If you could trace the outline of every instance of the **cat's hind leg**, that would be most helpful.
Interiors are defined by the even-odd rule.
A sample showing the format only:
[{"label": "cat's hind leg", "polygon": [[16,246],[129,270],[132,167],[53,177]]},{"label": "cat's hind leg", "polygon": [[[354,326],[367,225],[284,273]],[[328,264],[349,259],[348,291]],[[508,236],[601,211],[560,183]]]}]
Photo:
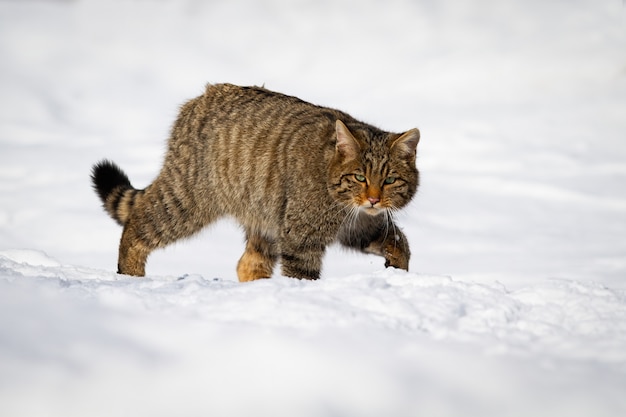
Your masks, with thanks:
[{"label": "cat's hind leg", "polygon": [[164,247],[178,240],[191,236],[219,217],[219,212],[201,206],[192,197],[193,193],[184,187],[176,187],[168,182],[157,179],[153,184],[149,186],[141,196],[136,198],[133,205],[129,208],[130,214],[125,224],[120,242],[118,264],[118,273],[137,276],[145,276],[145,266],[148,256],[153,250]]},{"label": "cat's hind leg", "polygon": [[118,273],[128,275],[140,277],[145,276],[145,265],[149,254],[154,249],[142,241],[136,230],[136,223],[129,222],[124,228],[120,242],[118,260]]},{"label": "cat's hind leg", "polygon": [[237,273],[240,282],[244,282],[271,277],[278,257],[276,251],[276,244],[274,240],[259,233],[248,230],[246,233],[246,248],[244,253],[240,259],[237,266]]}]

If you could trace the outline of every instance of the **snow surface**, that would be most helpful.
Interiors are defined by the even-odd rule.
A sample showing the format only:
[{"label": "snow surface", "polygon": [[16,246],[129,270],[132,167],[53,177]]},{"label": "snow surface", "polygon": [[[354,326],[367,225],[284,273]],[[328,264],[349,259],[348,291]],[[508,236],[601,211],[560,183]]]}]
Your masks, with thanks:
[{"label": "snow surface", "polygon": [[[43,1],[0,1],[0,349],[0,416],[9,416],[497,416],[626,416],[626,73],[626,9],[621,0],[533,1],[288,1],[110,0]],[[398,218],[412,245],[411,273],[384,269],[381,259],[330,248],[321,281],[305,282],[281,277],[245,284],[236,283],[235,263],[243,250],[243,234],[232,222],[222,221],[192,239],[153,254],[144,280],[114,274],[120,228],[106,216],[88,182],[91,165],[105,156],[119,162],[139,188],[148,184],[159,171],[168,130],[182,102],[201,93],[205,82],[257,84],[345,111],[390,131],[420,127],[419,161],[423,182],[415,201]]]}]

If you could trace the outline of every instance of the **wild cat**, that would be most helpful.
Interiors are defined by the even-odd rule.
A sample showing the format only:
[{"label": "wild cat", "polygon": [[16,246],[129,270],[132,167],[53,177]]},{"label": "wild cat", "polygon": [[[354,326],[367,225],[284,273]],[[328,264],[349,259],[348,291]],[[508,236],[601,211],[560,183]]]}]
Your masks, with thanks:
[{"label": "wild cat", "polygon": [[207,86],[204,94],[184,104],[172,129],[163,166],[157,178],[145,190],[135,189],[120,167],[107,160],[97,163],[92,169],[92,182],[106,210],[123,228],[119,250],[118,273],[144,277],[147,257],[154,250],[194,234],[218,218],[226,216],[236,219],[245,231],[246,249],[237,266],[238,280],[247,281],[271,277],[276,263],[280,261],[282,275],[303,279],[319,279],[325,248],[334,242],[365,252],[384,256],[385,266],[408,270],[410,251],[406,237],[393,221],[393,213],[408,204],[419,186],[419,174],[416,164],[416,149],[421,134],[417,128],[401,134],[385,132],[334,109],[314,105],[264,88],[219,84]]}]

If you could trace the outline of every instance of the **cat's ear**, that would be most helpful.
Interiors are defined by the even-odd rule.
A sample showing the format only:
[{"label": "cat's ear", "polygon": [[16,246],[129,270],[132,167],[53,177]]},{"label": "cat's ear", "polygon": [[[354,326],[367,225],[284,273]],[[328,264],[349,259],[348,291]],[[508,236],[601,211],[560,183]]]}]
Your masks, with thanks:
[{"label": "cat's ear", "polygon": [[393,142],[391,146],[391,150],[400,154],[400,156],[408,159],[410,158],[414,158],[416,154],[416,149],[420,138],[420,134],[419,129],[415,128],[406,132],[399,137]]},{"label": "cat's ear", "polygon": [[336,147],[336,152],[340,155],[345,159],[355,159],[359,154],[360,150],[360,146],[356,138],[352,134],[347,127],[342,121],[338,120],[336,122],[336,134],[337,138]]}]

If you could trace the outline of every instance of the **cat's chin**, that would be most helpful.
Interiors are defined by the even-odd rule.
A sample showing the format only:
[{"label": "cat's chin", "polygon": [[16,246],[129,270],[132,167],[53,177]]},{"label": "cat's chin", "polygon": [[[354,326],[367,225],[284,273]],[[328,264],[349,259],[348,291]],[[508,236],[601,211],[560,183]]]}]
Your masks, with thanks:
[{"label": "cat's chin", "polygon": [[382,213],[383,213],[384,210],[380,208],[369,206],[360,206],[360,212],[373,216],[376,216]]}]

